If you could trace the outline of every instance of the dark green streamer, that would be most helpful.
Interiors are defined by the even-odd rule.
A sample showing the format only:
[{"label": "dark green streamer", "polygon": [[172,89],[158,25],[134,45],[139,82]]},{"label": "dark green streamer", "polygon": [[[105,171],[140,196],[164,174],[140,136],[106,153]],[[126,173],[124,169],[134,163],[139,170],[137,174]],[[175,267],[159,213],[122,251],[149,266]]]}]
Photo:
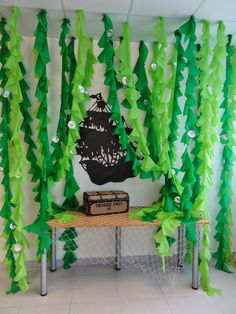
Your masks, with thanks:
[{"label": "dark green streamer", "polygon": [[[146,112],[144,123],[144,125],[147,129],[147,141],[151,156],[154,160],[154,156],[157,156],[156,141],[154,130],[154,124],[152,108],[151,96],[151,92],[148,85],[148,80],[145,67],[146,62],[148,55],[148,48],[142,40],[139,46],[139,56],[133,72],[137,75],[138,79],[135,85],[140,94],[140,98],[137,100],[137,104],[138,108]],[[145,172],[141,170],[140,175],[141,179],[147,179],[152,177],[152,172]]]},{"label": "dark green streamer", "polygon": [[179,31],[175,31],[175,47],[177,51],[176,77],[175,81],[174,92],[174,96],[172,108],[172,115],[170,125],[169,143],[170,147],[169,156],[172,167],[177,158],[175,144],[176,141],[178,136],[178,129],[179,127],[178,116],[182,113],[179,104],[179,99],[182,95],[181,88],[181,82],[184,79],[183,72],[185,68],[184,51],[184,50],[181,44],[182,35]]},{"label": "dark green streamer", "polygon": [[197,78],[199,74],[199,71],[196,58],[197,57],[196,38],[195,29],[196,31],[196,23],[193,15],[186,23],[179,28],[179,32],[184,36],[185,41],[188,41],[187,47],[184,52],[184,56],[187,60],[187,65],[188,73],[185,92],[186,100],[183,113],[186,117],[185,132],[181,140],[186,146],[185,150],[182,156],[182,165],[181,170],[184,174],[182,181],[182,185],[184,189],[181,198],[182,208],[184,212],[184,221],[186,225],[186,239],[195,243],[197,242],[195,227],[196,220],[192,218],[191,212],[192,204],[193,186],[196,181],[195,174],[196,172],[190,151],[191,147],[190,144],[195,142],[194,138],[199,134],[196,126],[197,116],[195,112],[197,103],[196,97],[196,93],[198,86]]},{"label": "dark green streamer", "polygon": [[[14,279],[16,275],[16,262],[13,251],[13,246],[16,242],[14,235],[14,228],[10,227],[14,226],[14,222],[11,217],[13,204],[12,203],[12,193],[10,185],[9,171],[9,167],[8,144],[12,136],[10,126],[10,112],[11,108],[9,99],[0,95],[0,101],[2,105],[1,116],[0,131],[1,135],[0,142],[0,157],[1,159],[0,164],[1,170],[3,173],[3,179],[1,183],[3,186],[3,194],[2,199],[3,205],[0,212],[0,216],[4,219],[4,225],[3,236],[6,240],[4,248],[6,251],[4,262],[7,266],[8,273],[11,280],[11,285],[10,289],[8,293],[15,293],[20,290],[18,282]],[[0,58],[1,68],[0,72],[1,88],[4,90],[7,80],[6,70],[5,65],[7,61],[10,54],[8,47],[8,43],[10,39],[8,34],[5,28],[6,24],[6,20],[3,16],[0,22],[1,41],[0,42]]]},{"label": "dark green streamer", "polygon": [[53,170],[49,146],[48,131],[47,127],[48,121],[47,111],[48,107],[47,99],[48,87],[48,83],[46,67],[50,60],[50,59],[47,41],[47,28],[46,11],[41,9],[37,15],[38,23],[35,33],[34,32],[35,38],[34,49],[36,54],[35,75],[38,80],[38,82],[35,93],[35,97],[38,99],[39,107],[36,116],[39,121],[38,134],[38,141],[40,145],[40,155],[39,162],[41,169],[41,174],[39,182],[35,187],[33,191],[36,193],[35,201],[40,202],[40,207],[38,215],[33,224],[26,227],[27,232],[37,233],[38,237],[38,245],[37,256],[41,256],[44,252],[44,250],[49,248],[51,244],[51,240],[49,232],[50,228],[47,222],[51,217],[52,213],[50,191],[49,191]]},{"label": "dark green streamer", "polygon": [[222,160],[221,184],[219,193],[220,199],[220,210],[216,218],[217,222],[216,228],[215,240],[219,243],[218,248],[214,256],[217,260],[215,265],[216,269],[230,273],[231,272],[227,264],[232,262],[233,258],[231,248],[231,227],[233,223],[231,208],[233,191],[232,190],[233,164],[235,159],[233,149],[235,142],[233,137],[235,132],[233,124],[235,120],[235,101],[234,97],[235,93],[235,47],[231,46],[232,35],[229,35],[226,50],[227,54],[226,61],[226,76],[223,89],[224,99],[221,105],[221,107],[224,111],[221,119],[222,127],[220,135],[221,137],[221,142],[224,147],[221,161]]},{"label": "dark green streamer", "polygon": [[109,87],[107,103],[111,106],[112,115],[111,116],[112,121],[115,121],[117,125],[115,129],[114,134],[119,135],[119,141],[122,150],[127,150],[126,161],[132,161],[133,163],[132,169],[135,177],[140,173],[140,164],[136,156],[135,150],[130,143],[125,127],[124,122],[121,115],[117,91],[122,85],[117,82],[115,69],[114,68],[114,58],[115,52],[113,46],[113,41],[112,37],[113,33],[113,27],[112,22],[108,16],[104,15],[102,20],[103,20],[105,30],[100,40],[99,41],[98,46],[103,49],[103,50],[98,57],[98,62],[106,64],[105,77],[104,84]]}]

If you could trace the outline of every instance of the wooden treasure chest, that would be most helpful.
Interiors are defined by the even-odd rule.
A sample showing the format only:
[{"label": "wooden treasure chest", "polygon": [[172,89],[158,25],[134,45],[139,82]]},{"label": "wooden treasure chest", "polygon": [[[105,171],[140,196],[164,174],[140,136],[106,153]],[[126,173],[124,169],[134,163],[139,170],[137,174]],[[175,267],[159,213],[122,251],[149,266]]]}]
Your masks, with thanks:
[{"label": "wooden treasure chest", "polygon": [[83,201],[85,209],[85,212],[89,215],[99,215],[108,214],[123,213],[128,211],[129,209],[129,196],[127,192],[121,191],[99,191],[101,192],[95,191],[97,192],[84,192],[83,197]]}]

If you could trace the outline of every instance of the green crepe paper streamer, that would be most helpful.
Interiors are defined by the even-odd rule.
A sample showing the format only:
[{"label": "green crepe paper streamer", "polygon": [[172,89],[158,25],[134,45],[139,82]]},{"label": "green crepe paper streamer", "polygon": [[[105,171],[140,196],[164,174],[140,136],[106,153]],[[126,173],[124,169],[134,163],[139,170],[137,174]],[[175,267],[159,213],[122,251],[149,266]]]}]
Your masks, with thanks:
[{"label": "green crepe paper streamer", "polygon": [[30,114],[29,109],[31,105],[29,98],[27,94],[28,90],[30,89],[29,86],[24,78],[25,74],[26,76],[26,71],[23,62],[20,62],[19,64],[23,78],[20,82],[20,86],[23,99],[22,103],[20,105],[21,113],[23,117],[23,121],[21,127],[21,129],[24,133],[24,140],[27,145],[28,145],[26,157],[30,165],[29,173],[32,175],[32,182],[35,182],[40,178],[41,170],[38,164],[37,163],[37,159],[36,155],[34,151],[37,147],[32,137],[33,132],[31,126],[32,118]]},{"label": "green crepe paper streamer", "polygon": [[123,119],[120,110],[119,102],[117,92],[122,86],[116,79],[116,72],[114,68],[114,58],[115,52],[113,46],[113,41],[112,37],[109,32],[113,32],[113,25],[111,20],[107,15],[103,15],[102,20],[104,24],[104,32],[101,38],[98,43],[98,46],[103,49],[98,57],[98,61],[106,65],[104,84],[109,87],[108,94],[107,102],[111,109],[111,120],[116,123],[116,127],[114,133],[119,136],[119,142],[121,149],[127,152],[125,161],[132,161],[133,165],[132,168],[134,176],[138,175],[140,171],[140,163],[135,155],[135,151],[130,143],[128,135],[126,131]]},{"label": "green crepe paper streamer", "polygon": [[[169,125],[170,121],[169,116],[169,106],[165,105],[169,102],[167,102],[166,88],[165,73],[166,51],[167,43],[166,39],[165,30],[164,18],[161,16],[159,23],[156,25],[155,34],[157,41],[154,42],[153,47],[153,57],[150,69],[150,75],[153,81],[153,86],[151,98],[152,102],[152,110],[155,129],[156,147],[157,155],[153,157],[155,161],[159,160],[158,161],[160,168],[163,173],[168,175],[168,178],[172,176],[170,167],[169,150],[170,150],[168,138],[170,132]],[[155,63],[156,69],[151,68]]]},{"label": "green crepe paper streamer", "polygon": [[62,59],[61,85],[61,103],[60,110],[59,119],[57,127],[56,135],[59,139],[59,142],[57,143],[52,142],[51,144],[54,148],[51,159],[53,163],[53,174],[54,180],[58,180],[57,175],[61,160],[63,156],[63,151],[65,146],[67,142],[68,129],[67,122],[67,117],[66,113],[70,110],[69,105],[68,99],[69,95],[69,85],[67,77],[69,70],[69,65],[68,48],[66,44],[66,38],[69,33],[70,29],[70,21],[67,19],[63,19],[61,26],[61,33],[59,41],[59,45],[61,48],[60,54]]},{"label": "green crepe paper streamer", "polygon": [[49,232],[50,228],[47,222],[51,217],[52,211],[51,204],[50,187],[52,182],[51,177],[53,172],[53,168],[51,159],[51,155],[49,147],[49,143],[47,125],[48,121],[47,110],[47,105],[48,81],[46,67],[50,60],[50,59],[47,41],[47,28],[46,11],[41,9],[37,15],[38,23],[35,33],[35,40],[34,47],[36,59],[35,70],[35,77],[39,80],[36,88],[35,95],[38,101],[39,105],[36,116],[39,121],[38,130],[38,136],[37,136],[40,147],[40,154],[38,163],[39,163],[41,170],[41,175],[39,181],[33,190],[36,194],[35,201],[40,202],[40,207],[38,215],[34,223],[26,227],[27,232],[37,233],[38,237],[38,244],[37,257],[41,256],[44,252],[44,250],[49,248],[51,244],[51,240]]},{"label": "green crepe paper streamer", "polygon": [[[208,195],[210,187],[212,184],[212,176],[213,172],[212,168],[212,164],[214,156],[214,146],[218,139],[217,131],[216,130],[219,123],[219,98],[223,85],[221,79],[222,74],[224,73],[223,68],[222,61],[226,54],[226,44],[227,40],[224,34],[225,28],[224,24],[220,21],[217,32],[217,42],[213,50],[213,56],[210,66],[208,66],[208,60],[210,53],[209,43],[210,39],[209,24],[206,20],[203,24],[203,31],[202,36],[203,44],[199,52],[200,58],[199,66],[201,70],[200,80],[201,102],[199,109],[201,114],[196,125],[200,128],[200,133],[197,140],[202,143],[202,148],[199,154],[199,157],[202,162],[198,170],[198,174],[201,175],[201,182],[200,191],[193,205],[192,211],[193,215],[200,219],[204,219],[209,221],[210,217],[208,207]],[[210,249],[210,238],[209,240],[210,228],[208,224],[203,227],[204,238],[203,236],[202,247],[200,254],[201,261],[200,264],[200,280],[203,290],[207,292],[210,295],[222,293],[219,289],[212,288],[210,285],[208,264],[211,258]]]},{"label": "green crepe paper streamer", "polygon": [[199,74],[199,71],[196,58],[197,54],[195,29],[196,31],[196,23],[193,15],[186,23],[179,28],[179,32],[184,36],[185,41],[188,41],[186,50],[184,52],[184,56],[186,59],[186,66],[188,70],[188,74],[186,84],[185,93],[186,99],[183,113],[186,117],[185,127],[185,131],[183,135],[181,140],[186,146],[185,150],[182,156],[182,164],[181,171],[184,173],[182,181],[182,185],[184,189],[181,196],[181,200],[182,208],[184,212],[184,220],[186,223],[186,230],[185,235],[187,240],[192,241],[195,245],[197,240],[195,229],[193,216],[191,214],[192,203],[193,187],[196,180],[195,175],[196,171],[191,154],[190,149],[192,143],[194,144],[195,140],[188,135],[188,132],[194,132],[195,137],[199,134],[196,126],[197,116],[194,111],[196,107],[197,103],[196,98],[196,93],[198,86],[197,78]]},{"label": "green crepe paper streamer", "polygon": [[[78,184],[74,176],[74,173],[72,160],[70,160],[70,166],[68,171],[66,171],[66,177],[65,188],[64,192],[65,200],[63,204],[63,206],[70,205],[71,209],[71,210],[76,209],[78,210],[79,204],[79,203],[76,197],[75,198],[75,193],[80,189]],[[69,92],[68,99],[69,111],[71,111],[73,101],[72,92],[71,94],[73,87],[73,80],[76,68],[76,59],[74,51],[74,43],[75,39],[76,38],[72,37],[68,46],[69,71]],[[69,117],[68,115],[66,123],[70,122],[69,121]],[[68,131],[67,129],[67,133],[68,135]]]},{"label": "green crepe paper streamer", "polygon": [[[201,178],[199,174],[198,173],[198,169],[200,168],[201,164],[201,159],[199,158],[199,154],[202,148],[202,143],[196,140],[198,139],[195,136],[194,141],[194,146],[192,151],[193,159],[193,163],[195,170],[195,181],[193,185],[192,198],[192,202],[193,204],[200,191],[200,184]],[[199,107],[201,103],[201,90],[200,88],[198,96],[197,111],[197,121],[199,118]],[[198,56],[199,56],[199,52],[201,47],[200,45],[197,45]],[[198,135],[200,133],[200,129],[198,125],[196,125]],[[200,60],[198,57],[198,62],[198,64]],[[199,79],[200,77],[201,72],[200,70]],[[210,55],[210,50],[209,53]],[[200,86],[200,81],[199,84]]]},{"label": "green crepe paper streamer", "polygon": [[[9,142],[12,136],[10,125],[10,99],[2,96],[1,94],[0,99],[2,105],[1,116],[0,131],[1,135],[0,142],[0,159],[1,157],[0,165],[3,169],[3,178],[2,182],[3,190],[3,194],[1,200],[3,204],[0,212],[0,216],[4,218],[4,228],[2,236],[6,239],[4,247],[6,254],[3,262],[7,265],[7,269],[11,283],[11,287],[8,293],[17,293],[20,289],[18,283],[14,279],[16,275],[16,262],[14,254],[12,248],[16,242],[14,234],[14,230],[10,228],[10,224],[14,224],[11,218],[12,198],[12,194],[10,185],[9,168],[9,151],[8,153]],[[6,62],[9,57],[10,53],[7,45],[10,39],[7,33],[5,28],[6,24],[6,19],[2,17],[0,23],[0,31],[1,35],[0,48],[0,58],[1,68],[0,73],[1,87],[4,91],[7,80],[7,77],[5,65]]]},{"label": "green crepe paper streamer", "polygon": [[181,219],[183,218],[183,213],[177,206],[174,210],[170,212],[166,212],[164,207],[166,202],[164,198],[162,198],[158,202],[147,208],[143,208],[139,210],[134,211],[130,213],[130,218],[138,218],[141,220],[151,222],[157,219],[161,222],[160,227],[154,237],[156,244],[156,250],[158,254],[162,257],[162,266],[164,272],[165,270],[165,258],[171,255],[171,246],[175,241],[174,236],[175,230],[179,227],[181,223]]},{"label": "green crepe paper streamer", "polygon": [[64,223],[65,223],[73,221],[76,219],[76,216],[72,214],[64,213],[60,213],[53,216],[59,221],[57,222]]},{"label": "green crepe paper streamer", "polygon": [[[60,205],[60,210],[79,210],[79,203],[75,195],[76,192],[80,189],[78,185],[74,176],[74,173],[72,160],[69,161],[70,165],[69,168],[66,172],[65,188],[64,191],[65,200],[61,206]],[[67,48],[68,49],[64,48],[64,53],[67,54],[69,63],[69,82],[68,87],[69,91],[68,98],[68,109],[70,113],[73,101],[72,93],[73,85],[73,80],[76,68],[76,60],[74,52],[74,44],[75,38],[72,37],[69,44]],[[66,250],[63,258],[64,263],[63,268],[67,269],[71,267],[72,263],[76,262],[77,258],[73,251]],[[77,236],[76,230],[74,228],[70,228],[72,236]],[[66,127],[69,121],[69,115],[67,116]],[[68,137],[68,127],[65,131]],[[64,231],[61,237],[64,238],[64,233],[68,231]],[[64,90],[63,83],[60,89]],[[67,246],[66,242],[64,248],[66,248]],[[64,45],[62,40],[61,44]],[[63,38],[65,42],[65,37],[63,37]],[[63,34],[63,28],[62,31]]]},{"label": "green crepe paper streamer", "polygon": [[25,265],[25,250],[29,248],[29,245],[24,235],[23,230],[24,220],[23,222],[24,202],[24,196],[22,192],[22,185],[25,180],[24,169],[27,163],[25,156],[24,147],[20,130],[23,120],[20,108],[20,104],[22,103],[23,99],[21,91],[20,81],[22,81],[23,77],[19,64],[23,59],[20,49],[22,38],[17,29],[17,18],[19,14],[19,10],[17,7],[13,7],[11,17],[7,25],[8,33],[9,31],[10,40],[8,44],[10,54],[4,66],[6,70],[7,78],[5,89],[10,92],[10,100],[11,106],[10,119],[11,123],[10,125],[12,137],[11,137],[8,148],[9,156],[9,170],[10,184],[13,196],[11,201],[14,205],[14,210],[11,215],[11,220],[15,222],[16,227],[14,231],[14,237],[17,244],[21,245],[22,249],[17,253],[13,252],[15,255],[15,276],[14,281],[18,283],[20,289],[24,291],[28,290],[27,273]]},{"label": "green crepe paper streamer", "polygon": [[83,121],[87,114],[85,107],[85,103],[89,98],[86,92],[86,88],[90,87],[92,79],[94,73],[93,69],[93,65],[96,61],[96,60],[93,54],[93,44],[91,40],[86,33],[84,29],[84,18],[83,11],[77,10],[77,16],[76,29],[79,42],[78,51],[77,64],[76,69],[74,74],[73,83],[72,93],[73,97],[71,111],[70,120],[75,122],[75,127],[68,130],[67,142],[64,149],[64,153],[62,158],[60,162],[60,166],[57,175],[58,178],[63,178],[65,174],[70,168],[70,161],[73,157],[76,151],[75,146],[75,142],[80,139],[79,128],[79,124]]},{"label": "green crepe paper streamer", "polygon": [[64,266],[63,264],[64,269],[69,269],[73,263],[77,262],[77,258],[74,252],[77,250],[78,246],[75,241],[76,240],[73,240],[77,238],[77,234],[75,228],[67,228],[60,237],[59,240],[64,242],[65,244],[63,248],[66,253],[65,254],[63,258]]},{"label": "green crepe paper streamer", "polygon": [[171,89],[172,93],[170,101],[170,107],[171,107],[170,111],[171,115],[170,119],[170,132],[168,140],[169,140],[169,144],[170,148],[169,155],[171,166],[173,167],[175,162],[177,158],[175,143],[177,139],[178,135],[178,130],[179,126],[178,117],[182,112],[179,106],[179,99],[182,95],[181,88],[181,82],[184,79],[183,72],[185,68],[184,50],[181,44],[181,40],[182,36],[180,32],[176,30],[175,35],[175,46],[173,49],[173,56],[170,62],[172,69],[172,77],[169,83],[169,88]]},{"label": "green crepe paper streamer", "polygon": [[160,177],[160,169],[159,165],[155,163],[151,157],[147,142],[144,134],[144,130],[143,125],[139,116],[137,105],[137,101],[140,97],[139,93],[135,87],[134,75],[131,70],[130,47],[130,38],[129,27],[128,23],[124,23],[123,28],[123,39],[118,48],[116,54],[119,60],[119,72],[117,76],[119,81],[122,81],[123,78],[127,79],[127,83],[125,87],[125,97],[130,104],[130,108],[128,112],[127,119],[127,123],[130,124],[133,130],[129,136],[130,141],[136,143],[136,155],[138,158],[142,157],[141,166],[141,170],[145,172],[152,172],[152,177],[156,179]]},{"label": "green crepe paper streamer", "polygon": [[[147,142],[151,157],[153,160],[157,154],[157,149],[155,133],[155,129],[153,115],[152,111],[151,92],[148,85],[148,80],[145,67],[146,62],[148,54],[148,49],[143,41],[141,41],[139,47],[139,56],[133,72],[137,75],[138,79],[135,86],[141,96],[137,101],[138,108],[146,112],[144,123],[144,125],[147,129]],[[151,177],[152,173],[149,173],[141,171],[141,178],[147,178]],[[157,158],[156,161],[157,163]]]},{"label": "green crepe paper streamer", "polygon": [[[221,208],[216,218],[217,222],[216,228],[215,240],[219,243],[218,248],[214,256],[217,260],[215,265],[216,269],[224,271],[229,273],[230,271],[227,265],[228,263],[232,262],[233,258],[231,248],[231,227],[233,223],[231,208],[233,191],[231,185],[233,173],[233,163],[235,159],[233,149],[235,144],[234,137],[235,130],[234,129],[235,114],[236,104],[234,95],[236,94],[236,73],[235,69],[236,63],[236,52],[235,47],[231,45],[232,35],[229,35],[226,50],[227,54],[226,63],[226,76],[223,89],[224,97],[221,107],[224,111],[221,119],[222,125],[221,134],[221,141],[224,146],[222,157],[222,162],[223,166],[221,174],[221,186],[219,192]],[[228,136],[228,140],[223,139],[224,135]]]},{"label": "green crepe paper streamer", "polygon": [[[177,55],[175,49],[169,64],[172,64],[172,74],[167,85],[171,90],[171,96],[167,107],[164,103],[165,97],[165,92],[166,85],[164,75],[164,67],[166,55],[165,56],[166,40],[164,34],[164,28],[163,21],[161,18],[161,22],[157,25],[156,37],[161,41],[160,43],[156,42],[154,45],[154,55],[152,63],[157,64],[157,70],[149,69],[154,82],[154,86],[152,96],[152,101],[156,102],[155,107],[153,102],[153,117],[159,120],[165,120],[166,125],[161,123],[161,128],[156,128],[155,132],[161,132],[165,127],[165,139],[159,136],[159,147],[165,147],[163,155],[162,171],[165,172],[165,183],[160,193],[160,197],[158,201],[150,207],[131,213],[131,217],[135,216],[142,220],[151,221],[158,219],[161,221],[161,225],[154,237],[156,242],[156,246],[157,252],[162,258],[163,271],[165,271],[165,258],[171,254],[171,247],[175,240],[173,237],[175,229],[182,223],[183,215],[181,207],[174,199],[179,198],[182,192],[182,188],[175,174],[171,168],[169,154],[169,148],[168,139],[170,135],[169,123],[171,121],[174,104],[174,94],[172,90],[175,85],[175,72]],[[166,166],[164,163],[164,158],[168,156]],[[159,104],[160,98],[162,101],[161,108],[159,108]],[[160,81],[162,86],[158,86]],[[168,172],[164,170],[168,168]]]}]

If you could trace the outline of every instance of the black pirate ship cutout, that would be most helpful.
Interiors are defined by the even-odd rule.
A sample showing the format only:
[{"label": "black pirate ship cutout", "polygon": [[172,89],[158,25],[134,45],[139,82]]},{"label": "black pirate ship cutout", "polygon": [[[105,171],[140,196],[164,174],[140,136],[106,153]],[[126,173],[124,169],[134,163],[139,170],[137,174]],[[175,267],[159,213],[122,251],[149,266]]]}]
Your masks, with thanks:
[{"label": "black pirate ship cutout", "polygon": [[[81,138],[77,141],[76,146],[77,154],[81,156],[80,163],[85,171],[87,172],[92,182],[98,185],[104,184],[108,182],[121,182],[128,178],[133,177],[132,166],[132,162],[125,162],[125,158],[126,152],[121,150],[118,135],[113,134],[117,124],[111,120],[111,111],[109,107],[103,99],[101,93],[89,96],[96,101],[87,112],[87,117],[80,125],[80,134]],[[127,134],[130,134],[131,128],[127,126],[126,127]]]}]

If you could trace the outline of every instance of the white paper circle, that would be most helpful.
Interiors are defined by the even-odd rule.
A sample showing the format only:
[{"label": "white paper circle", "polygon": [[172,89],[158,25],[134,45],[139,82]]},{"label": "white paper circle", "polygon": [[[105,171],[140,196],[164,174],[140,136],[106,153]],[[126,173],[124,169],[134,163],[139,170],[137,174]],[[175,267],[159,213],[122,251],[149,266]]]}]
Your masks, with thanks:
[{"label": "white paper circle", "polygon": [[156,63],[153,63],[151,64],[151,68],[154,72],[157,68],[157,64]]},{"label": "white paper circle", "polygon": [[173,62],[173,66],[176,67],[177,66],[177,62]]},{"label": "white paper circle", "polygon": [[228,139],[228,135],[227,134],[223,134],[221,137],[223,141],[227,141]]},{"label": "white paper circle", "polygon": [[126,76],[122,78],[122,81],[123,85],[127,85],[128,83],[128,78]]},{"label": "white paper circle", "polygon": [[174,198],[174,202],[177,204],[180,204],[181,200],[179,196],[177,196]]},{"label": "white paper circle", "polygon": [[68,122],[68,126],[70,129],[74,129],[76,125],[74,121],[73,122],[72,120]]},{"label": "white paper circle", "polygon": [[145,104],[143,105],[148,105],[149,102],[148,99],[144,99],[143,103]]},{"label": "white paper circle", "polygon": [[11,223],[10,222],[10,226],[9,226],[11,230],[14,230],[16,228],[15,224]]},{"label": "white paper circle", "polygon": [[21,179],[21,175],[19,174],[14,176],[16,177],[15,178],[19,179],[20,177]]},{"label": "white paper circle", "polygon": [[189,130],[187,134],[190,138],[194,138],[196,135],[194,130]]},{"label": "white paper circle", "polygon": [[79,85],[79,89],[81,93],[84,93],[85,91],[84,87],[81,85]]},{"label": "white paper circle", "polygon": [[13,248],[14,248],[15,253],[19,253],[22,249],[22,245],[18,243],[16,243]]},{"label": "white paper circle", "polygon": [[6,90],[3,90],[2,94],[4,98],[8,98],[10,95],[10,91]]},{"label": "white paper circle", "polygon": [[3,172],[4,170],[4,169],[1,165],[0,167],[0,172]]},{"label": "white paper circle", "polygon": [[59,137],[57,135],[52,137],[52,142],[54,143],[58,143],[59,141]]},{"label": "white paper circle", "polygon": [[107,33],[107,37],[109,37],[109,38],[113,36],[113,29],[109,29],[108,31],[107,29],[106,35]]}]

